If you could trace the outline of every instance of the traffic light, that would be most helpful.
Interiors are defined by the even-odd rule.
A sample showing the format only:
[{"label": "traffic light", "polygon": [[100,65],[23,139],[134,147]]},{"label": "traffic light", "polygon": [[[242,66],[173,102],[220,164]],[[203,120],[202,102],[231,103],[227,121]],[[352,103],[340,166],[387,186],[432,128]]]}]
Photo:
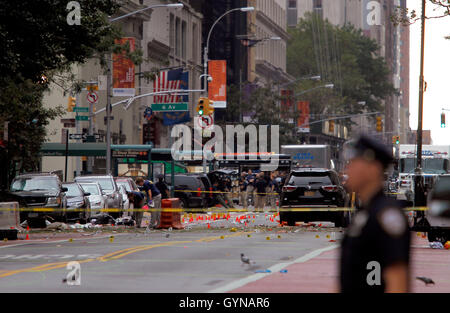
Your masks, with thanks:
[{"label": "traffic light", "polygon": [[329,121],[329,133],[334,133],[334,121]]},{"label": "traffic light", "polygon": [[210,115],[214,113],[214,108],[212,105],[213,101],[212,101],[207,98],[202,97],[200,98],[199,98],[196,110],[200,116],[206,115]]},{"label": "traffic light", "polygon": [[69,112],[73,112],[73,109],[76,105],[76,98],[71,96],[69,96],[68,101],[67,111]]},{"label": "traffic light", "polygon": [[382,120],[381,116],[377,116],[376,119],[376,131],[378,132],[382,132],[383,128],[382,124]]},{"label": "traffic light", "polygon": [[392,136],[392,143],[397,145],[400,144],[400,136]]},{"label": "traffic light", "polygon": [[445,113],[441,113],[441,128],[445,128]]}]

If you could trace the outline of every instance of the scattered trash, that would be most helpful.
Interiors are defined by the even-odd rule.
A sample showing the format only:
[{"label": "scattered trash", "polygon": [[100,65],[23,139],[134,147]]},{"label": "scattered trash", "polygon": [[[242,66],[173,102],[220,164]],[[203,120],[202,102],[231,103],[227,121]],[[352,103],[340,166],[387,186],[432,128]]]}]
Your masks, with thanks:
[{"label": "scattered trash", "polygon": [[431,278],[425,277],[417,277],[415,278],[424,282],[427,287],[428,285],[429,284],[433,284],[433,285],[435,284],[433,280]]},{"label": "scattered trash", "polygon": [[116,224],[116,220],[113,217],[106,213],[99,213],[101,214],[94,215],[89,218],[89,222],[93,224],[100,224],[104,225],[109,224]]},{"label": "scattered trash", "polygon": [[69,225],[66,224],[61,222],[54,222],[49,225],[47,225],[47,229],[64,230],[66,230],[70,228]]},{"label": "scattered trash", "polygon": [[45,219],[46,226],[48,226],[52,224],[50,221],[46,220]]},{"label": "scattered trash", "polygon": [[126,217],[118,218],[116,221],[116,225],[134,226],[135,225],[135,221],[133,220],[131,216],[124,216]]},{"label": "scattered trash", "polygon": [[250,238],[252,236],[249,234],[246,236]]},{"label": "scattered trash", "polygon": [[81,229],[85,227],[79,223],[74,223],[76,224],[70,225],[70,228],[75,229]]},{"label": "scattered trash", "polygon": [[448,250],[450,249],[450,241],[448,241],[444,244],[444,248]]},{"label": "scattered trash", "polygon": [[230,229],[230,232],[236,232],[237,230],[237,229],[233,227],[233,228]]},{"label": "scattered trash", "polygon": [[429,244],[431,248],[436,249],[444,249],[444,247],[441,242],[430,242]]},{"label": "scattered trash", "polygon": [[73,242],[73,239],[71,238],[67,241],[72,242]]},{"label": "scattered trash", "polygon": [[114,240],[114,236],[110,236],[109,241],[112,243]]},{"label": "scattered trash", "polygon": [[224,236],[221,236],[220,239],[224,239]]},{"label": "scattered trash", "polygon": [[282,270],[280,270],[280,273],[286,273],[289,271],[285,269]]}]

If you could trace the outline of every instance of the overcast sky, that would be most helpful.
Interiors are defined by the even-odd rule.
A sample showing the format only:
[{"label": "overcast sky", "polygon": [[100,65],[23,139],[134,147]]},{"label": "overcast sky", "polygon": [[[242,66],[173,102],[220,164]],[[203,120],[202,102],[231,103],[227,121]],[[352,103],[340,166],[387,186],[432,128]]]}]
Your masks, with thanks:
[{"label": "overcast sky", "polygon": [[[433,144],[443,144],[450,145],[450,111],[446,111],[446,128],[440,128],[440,116],[443,108],[450,110],[450,40],[446,40],[444,37],[450,35],[450,16],[438,19],[427,19],[425,29],[425,48],[424,71],[424,77],[427,84],[427,89],[424,95],[423,129],[431,129],[431,133]],[[420,20],[410,26],[410,123],[411,129],[417,129],[419,81],[420,67],[420,43],[421,25]],[[421,13],[421,0],[407,0],[407,5],[410,10],[415,9],[419,17]],[[436,11],[436,6],[427,1],[426,16],[437,16],[442,10]]]}]

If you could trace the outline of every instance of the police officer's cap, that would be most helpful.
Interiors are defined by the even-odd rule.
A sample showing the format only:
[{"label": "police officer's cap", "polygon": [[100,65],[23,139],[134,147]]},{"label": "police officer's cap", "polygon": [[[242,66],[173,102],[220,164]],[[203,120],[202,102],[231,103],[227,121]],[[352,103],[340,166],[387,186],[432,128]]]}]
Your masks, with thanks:
[{"label": "police officer's cap", "polygon": [[368,161],[376,161],[380,162],[383,166],[385,168],[391,163],[393,162],[393,158],[392,154],[389,150],[386,145],[365,135],[361,135],[359,139],[349,144],[350,152],[347,159],[352,159],[358,157],[362,158]]}]

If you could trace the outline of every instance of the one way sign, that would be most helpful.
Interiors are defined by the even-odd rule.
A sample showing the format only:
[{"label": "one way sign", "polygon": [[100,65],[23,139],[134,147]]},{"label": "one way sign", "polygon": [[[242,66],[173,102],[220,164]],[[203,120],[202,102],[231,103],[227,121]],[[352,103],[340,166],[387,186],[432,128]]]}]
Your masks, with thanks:
[{"label": "one way sign", "polygon": [[85,134],[69,134],[69,139],[78,140],[83,139],[83,140],[87,139],[87,136],[89,135]]}]

